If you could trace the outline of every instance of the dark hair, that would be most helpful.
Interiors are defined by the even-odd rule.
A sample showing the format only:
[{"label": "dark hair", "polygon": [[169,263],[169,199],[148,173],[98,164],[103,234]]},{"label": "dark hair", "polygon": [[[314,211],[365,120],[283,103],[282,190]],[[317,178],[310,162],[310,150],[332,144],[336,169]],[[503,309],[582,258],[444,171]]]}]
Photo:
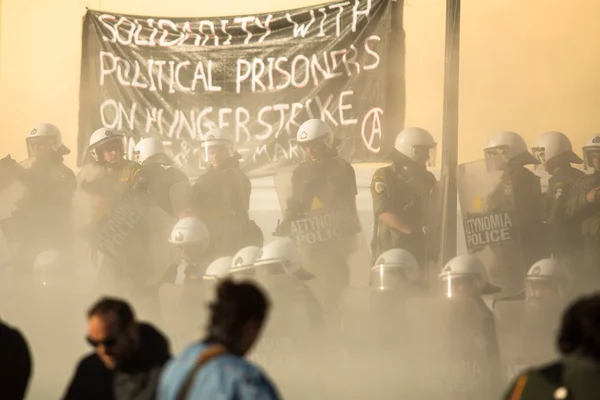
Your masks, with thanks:
[{"label": "dark hair", "polygon": [[208,329],[208,337],[207,341],[216,341],[226,346],[231,350],[235,350],[239,340],[241,330],[246,323],[252,321],[262,324],[264,321],[270,305],[268,299],[261,289],[251,282],[243,282],[237,283],[230,279],[225,279],[217,286],[217,299],[208,305],[211,312]]},{"label": "dark hair", "polygon": [[563,355],[568,355],[576,352],[600,360],[600,294],[594,294],[594,295],[583,297],[572,304],[563,315],[562,322],[557,342],[558,348]]},{"label": "dark hair", "polygon": [[135,322],[135,315],[130,305],[126,301],[116,298],[104,297],[98,301],[88,310],[87,317],[90,318],[99,315],[104,315],[115,312],[120,329],[123,329]]}]

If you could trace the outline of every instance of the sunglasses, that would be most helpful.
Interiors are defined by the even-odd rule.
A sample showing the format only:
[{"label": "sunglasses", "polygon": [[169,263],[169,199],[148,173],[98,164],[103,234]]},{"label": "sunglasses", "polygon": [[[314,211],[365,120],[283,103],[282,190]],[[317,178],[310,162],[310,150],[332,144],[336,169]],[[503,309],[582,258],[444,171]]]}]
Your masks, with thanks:
[{"label": "sunglasses", "polygon": [[104,340],[100,341],[95,340],[88,336],[86,339],[88,343],[89,344],[93,347],[96,348],[102,345],[106,348],[110,347],[114,347],[117,343],[117,339],[114,337],[108,337]]}]

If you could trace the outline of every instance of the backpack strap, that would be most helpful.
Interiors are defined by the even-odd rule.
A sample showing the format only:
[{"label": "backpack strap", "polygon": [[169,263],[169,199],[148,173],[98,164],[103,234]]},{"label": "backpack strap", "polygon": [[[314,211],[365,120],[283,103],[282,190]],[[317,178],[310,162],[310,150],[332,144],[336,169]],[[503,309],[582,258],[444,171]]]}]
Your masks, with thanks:
[{"label": "backpack strap", "polygon": [[182,385],[176,398],[178,400],[186,400],[195,378],[199,370],[209,361],[216,357],[228,353],[227,349],[223,346],[219,345],[215,345],[210,347],[200,354],[195,363],[192,369],[188,374]]}]

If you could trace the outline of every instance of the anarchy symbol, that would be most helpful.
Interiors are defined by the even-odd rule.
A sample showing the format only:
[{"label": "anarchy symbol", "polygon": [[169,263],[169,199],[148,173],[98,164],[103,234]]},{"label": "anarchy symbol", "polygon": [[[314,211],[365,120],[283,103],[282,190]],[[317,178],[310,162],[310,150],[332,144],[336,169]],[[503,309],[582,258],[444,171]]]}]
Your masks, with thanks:
[{"label": "anarchy symbol", "polygon": [[362,122],[361,131],[363,141],[367,149],[373,153],[377,153],[381,150],[382,134],[381,117],[383,114],[383,110],[377,107],[370,110],[364,117]]}]

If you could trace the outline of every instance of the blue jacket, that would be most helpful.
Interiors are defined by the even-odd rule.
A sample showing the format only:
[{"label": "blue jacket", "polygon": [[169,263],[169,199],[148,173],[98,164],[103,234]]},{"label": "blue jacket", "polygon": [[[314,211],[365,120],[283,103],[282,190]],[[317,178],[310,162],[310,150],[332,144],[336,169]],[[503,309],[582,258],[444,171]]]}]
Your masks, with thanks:
[{"label": "blue jacket", "polygon": [[[267,376],[259,369],[243,359],[229,354],[222,354],[206,362],[197,373],[188,395],[188,399],[233,400],[279,400],[280,397],[276,389]],[[160,379],[157,400],[176,400],[178,394],[184,381],[195,365],[200,355],[207,349],[207,345],[203,343],[194,343],[186,348],[183,352],[165,366]]]}]

